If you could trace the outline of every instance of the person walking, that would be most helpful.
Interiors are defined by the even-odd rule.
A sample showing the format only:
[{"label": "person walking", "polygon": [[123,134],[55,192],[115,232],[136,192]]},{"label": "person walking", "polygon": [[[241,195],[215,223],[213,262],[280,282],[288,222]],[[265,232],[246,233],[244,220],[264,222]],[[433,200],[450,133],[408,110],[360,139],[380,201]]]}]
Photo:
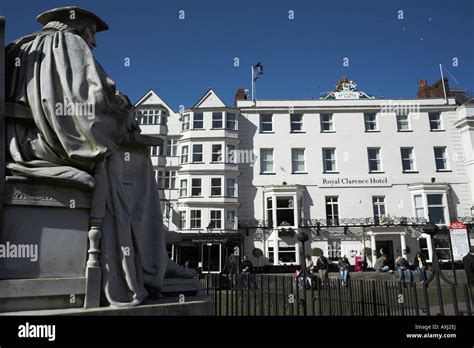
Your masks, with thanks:
[{"label": "person walking", "polygon": [[426,260],[422,253],[420,251],[416,253],[413,264],[415,265],[419,278],[420,283],[424,283],[426,280],[426,267],[427,265]]},{"label": "person walking", "polygon": [[250,281],[249,283],[250,276],[253,272],[253,263],[249,260],[247,256],[243,256],[243,260],[241,264],[241,270],[242,284],[244,288],[250,287]]},{"label": "person walking", "polygon": [[228,270],[229,274],[233,274],[237,273],[237,266],[236,259],[234,255],[235,254],[230,254],[228,258]]},{"label": "person walking", "polygon": [[345,255],[341,258],[339,258],[338,267],[339,267],[340,277],[342,284],[342,286],[346,287],[347,286],[347,282],[349,275],[350,265],[349,261]]},{"label": "person walking", "polygon": [[321,284],[323,288],[327,285],[329,264],[327,258],[323,255],[321,255],[318,259],[316,263],[316,266],[318,270],[319,276],[321,280]]}]

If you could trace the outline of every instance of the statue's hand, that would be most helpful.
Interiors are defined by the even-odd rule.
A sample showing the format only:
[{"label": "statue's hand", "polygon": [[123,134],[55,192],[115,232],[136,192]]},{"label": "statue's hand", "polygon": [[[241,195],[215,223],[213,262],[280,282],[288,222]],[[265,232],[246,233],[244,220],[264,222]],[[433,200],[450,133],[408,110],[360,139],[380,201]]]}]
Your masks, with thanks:
[{"label": "statue's hand", "polygon": [[139,132],[141,131],[139,125],[137,121],[133,116],[129,116],[127,122],[127,129],[131,132],[135,132],[135,131]]}]

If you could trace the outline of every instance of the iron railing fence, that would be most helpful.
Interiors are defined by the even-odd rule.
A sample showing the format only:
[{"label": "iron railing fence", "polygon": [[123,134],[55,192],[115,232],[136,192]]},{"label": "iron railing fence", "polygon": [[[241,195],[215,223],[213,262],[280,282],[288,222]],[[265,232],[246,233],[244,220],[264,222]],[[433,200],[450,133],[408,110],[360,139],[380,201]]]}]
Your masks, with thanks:
[{"label": "iron railing fence", "polygon": [[222,316],[298,316],[302,315],[317,316],[422,316],[445,315],[471,315],[474,301],[472,286],[465,284],[444,284],[406,283],[395,280],[370,280],[348,279],[345,287],[337,278],[329,278],[325,285],[315,276],[299,277],[288,275],[242,274],[223,274],[210,273],[201,275],[201,284],[214,303],[215,315]]}]

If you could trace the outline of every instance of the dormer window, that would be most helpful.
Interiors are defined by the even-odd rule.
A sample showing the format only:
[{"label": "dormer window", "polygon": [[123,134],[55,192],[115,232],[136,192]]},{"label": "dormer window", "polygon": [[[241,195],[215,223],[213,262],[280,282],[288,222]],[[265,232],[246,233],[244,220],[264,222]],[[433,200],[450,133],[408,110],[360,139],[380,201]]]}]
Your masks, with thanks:
[{"label": "dormer window", "polygon": [[141,109],[134,112],[137,122],[141,125],[167,125],[167,114],[166,110],[162,109]]}]

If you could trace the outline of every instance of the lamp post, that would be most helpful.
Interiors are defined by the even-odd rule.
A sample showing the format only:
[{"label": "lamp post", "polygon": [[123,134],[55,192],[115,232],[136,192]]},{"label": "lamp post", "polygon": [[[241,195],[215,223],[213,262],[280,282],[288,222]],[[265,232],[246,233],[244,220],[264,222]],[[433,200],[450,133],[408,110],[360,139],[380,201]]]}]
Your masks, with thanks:
[{"label": "lamp post", "polygon": [[208,249],[208,266],[207,264],[208,268],[208,276],[210,276],[210,255],[212,243],[207,243]]},{"label": "lamp post", "polygon": [[302,231],[298,233],[297,238],[301,243],[302,254],[302,258],[300,263],[301,265],[301,271],[299,275],[300,278],[302,278],[303,297],[302,301],[303,309],[303,315],[306,316],[307,314],[307,308],[306,303],[307,305],[306,283],[307,276],[308,276],[306,268],[305,259],[305,243],[309,240],[309,235]]},{"label": "lamp post", "polygon": [[[208,277],[210,277],[210,256],[212,244],[213,243],[209,242],[206,244],[208,247]],[[212,223],[209,223],[209,224],[206,229],[209,234],[209,240],[211,240],[212,235],[212,231],[213,227]]]},{"label": "lamp post", "polygon": [[428,278],[424,284],[426,286],[434,279],[436,279],[436,282],[438,301],[441,315],[444,315],[444,308],[442,300],[441,286],[440,279],[443,279],[447,284],[456,285],[452,281],[447,278],[441,271],[438,259],[434,245],[434,241],[435,237],[434,236],[438,233],[439,227],[435,224],[431,222],[422,227],[424,233],[429,234],[432,239],[431,247],[432,259],[432,274]]}]

